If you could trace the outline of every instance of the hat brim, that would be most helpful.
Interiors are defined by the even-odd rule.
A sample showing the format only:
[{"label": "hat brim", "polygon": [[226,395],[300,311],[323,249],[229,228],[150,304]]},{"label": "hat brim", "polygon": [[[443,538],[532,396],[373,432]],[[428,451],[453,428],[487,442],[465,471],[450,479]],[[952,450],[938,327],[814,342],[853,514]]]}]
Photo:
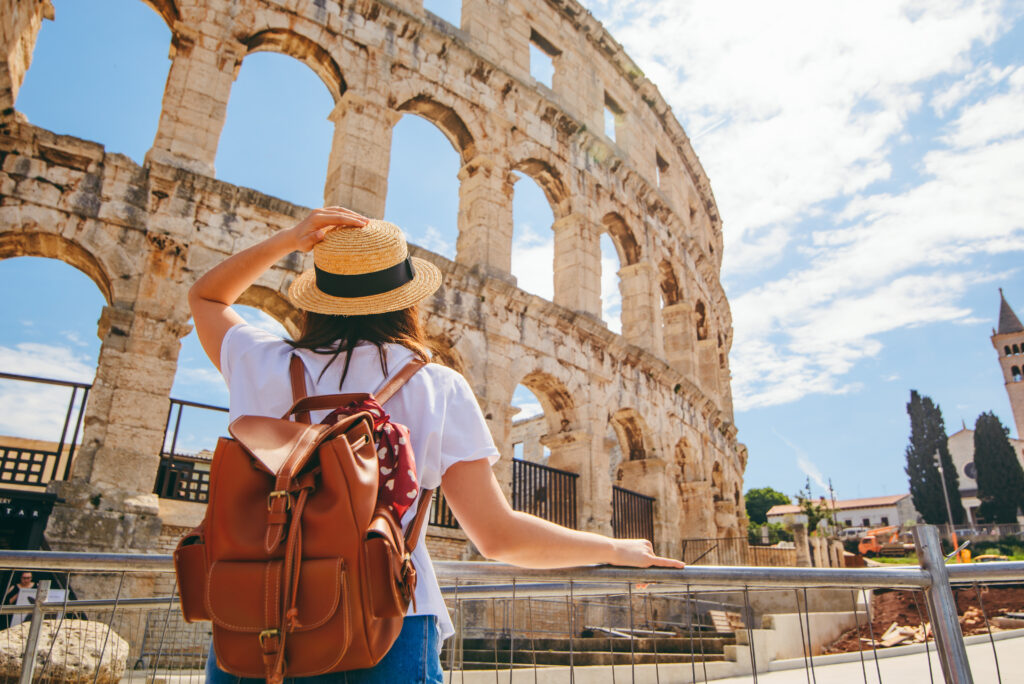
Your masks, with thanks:
[{"label": "hat brim", "polygon": [[311,269],[304,272],[295,279],[289,288],[289,298],[295,306],[311,312],[334,315],[367,315],[395,311],[408,308],[428,297],[440,287],[442,279],[440,270],[433,264],[418,257],[411,257],[415,274],[413,280],[397,288],[375,295],[349,298],[332,296],[324,293],[316,287],[315,271]]}]

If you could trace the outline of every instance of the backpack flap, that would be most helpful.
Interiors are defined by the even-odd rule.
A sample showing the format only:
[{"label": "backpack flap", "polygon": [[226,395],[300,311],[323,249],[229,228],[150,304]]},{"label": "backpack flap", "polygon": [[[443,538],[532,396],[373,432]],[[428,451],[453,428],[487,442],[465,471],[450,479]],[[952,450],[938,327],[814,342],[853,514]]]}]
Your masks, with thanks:
[{"label": "backpack flap", "polygon": [[290,467],[293,473],[297,472],[313,452],[315,447],[324,435],[329,432],[330,426],[311,425],[263,416],[246,415],[238,418],[229,425],[229,432],[256,460],[261,467],[272,475],[282,475],[281,468],[295,456],[300,456]]}]

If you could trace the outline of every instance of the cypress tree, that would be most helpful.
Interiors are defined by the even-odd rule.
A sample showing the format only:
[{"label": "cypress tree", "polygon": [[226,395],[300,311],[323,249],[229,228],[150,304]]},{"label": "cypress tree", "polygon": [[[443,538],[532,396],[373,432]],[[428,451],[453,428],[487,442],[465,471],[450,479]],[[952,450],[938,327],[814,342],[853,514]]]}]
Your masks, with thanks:
[{"label": "cypress tree", "polygon": [[928,397],[923,397],[915,390],[911,390],[911,398],[907,406],[911,427],[910,442],[906,449],[907,464],[905,471],[909,478],[910,492],[916,509],[927,524],[945,524],[948,518],[942,490],[942,481],[935,460],[936,452],[940,454],[954,524],[962,524],[967,520],[959,494],[959,479],[948,448],[948,441],[940,408]]},{"label": "cypress tree", "polygon": [[1024,471],[1008,438],[1008,430],[991,411],[980,415],[976,421],[974,437],[974,462],[977,474],[978,497],[981,502],[978,512],[979,518],[992,523],[1016,523],[1018,510],[1024,502]]}]

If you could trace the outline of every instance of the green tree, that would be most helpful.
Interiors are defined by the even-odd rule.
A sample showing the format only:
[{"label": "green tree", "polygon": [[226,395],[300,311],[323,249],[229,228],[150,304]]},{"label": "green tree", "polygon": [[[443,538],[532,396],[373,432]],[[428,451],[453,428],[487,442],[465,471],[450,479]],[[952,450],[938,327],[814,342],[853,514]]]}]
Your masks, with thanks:
[{"label": "green tree", "polygon": [[1008,430],[991,411],[980,415],[976,421],[974,437],[974,463],[977,475],[978,497],[981,502],[978,514],[984,521],[994,523],[1016,523],[1018,510],[1024,502],[1024,471],[1008,438]]},{"label": "green tree", "polygon": [[940,454],[954,524],[962,524],[967,519],[959,496],[959,479],[948,449],[948,441],[940,408],[928,397],[923,397],[915,390],[911,390],[911,398],[907,406],[911,427],[910,440],[905,452],[907,464],[905,471],[909,478],[910,492],[916,509],[927,524],[945,524],[948,517],[942,489],[942,482],[936,463],[936,453]]},{"label": "green tree", "polygon": [[807,517],[807,530],[809,534],[815,531],[820,521],[830,518],[830,510],[831,506],[826,504],[824,497],[820,497],[816,500],[811,493],[810,479],[808,478],[804,488],[797,492],[796,497],[802,513]]},{"label": "green tree", "polygon": [[766,513],[775,505],[783,505],[792,503],[789,496],[770,487],[749,489],[745,496],[745,500],[747,516],[751,523],[762,524],[767,522]]}]

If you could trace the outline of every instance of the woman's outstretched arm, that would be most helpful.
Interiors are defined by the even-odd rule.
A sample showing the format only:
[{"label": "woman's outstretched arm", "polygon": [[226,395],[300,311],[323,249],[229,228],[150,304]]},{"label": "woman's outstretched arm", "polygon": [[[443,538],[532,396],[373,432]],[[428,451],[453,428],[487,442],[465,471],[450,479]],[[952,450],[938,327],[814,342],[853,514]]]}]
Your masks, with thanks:
[{"label": "woman's outstretched arm", "polygon": [[220,368],[220,353],[222,340],[229,329],[244,320],[230,307],[242,293],[279,260],[294,251],[308,252],[316,244],[321,241],[328,230],[337,226],[361,226],[366,224],[366,218],[347,209],[336,206],[315,210],[305,219],[290,229],[279,232],[261,242],[226,259],[196,281],[189,291],[189,303],[194,323],[201,345],[215,367]]},{"label": "woman's outstretched arm", "polygon": [[597,534],[568,529],[534,516],[513,510],[505,499],[486,458],[458,463],[448,468],[442,479],[442,488],[446,501],[470,539],[484,556],[490,559],[530,568],[554,568],[596,564],[608,564],[639,567],[659,566],[680,568],[685,566],[681,561],[656,556],[649,541],[645,539],[614,539]]}]

